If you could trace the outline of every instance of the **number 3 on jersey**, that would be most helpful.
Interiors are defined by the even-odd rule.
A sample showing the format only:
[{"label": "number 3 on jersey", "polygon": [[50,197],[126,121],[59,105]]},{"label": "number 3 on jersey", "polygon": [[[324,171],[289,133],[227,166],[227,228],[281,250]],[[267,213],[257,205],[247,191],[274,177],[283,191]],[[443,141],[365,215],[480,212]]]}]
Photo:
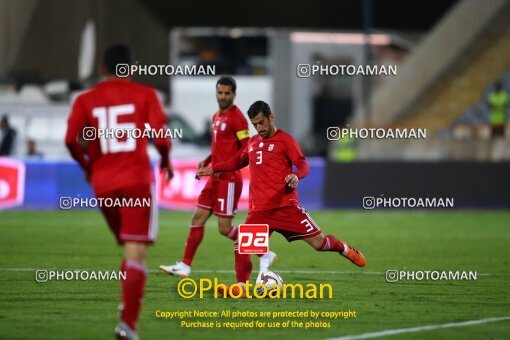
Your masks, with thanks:
[{"label": "number 3 on jersey", "polygon": [[256,151],[256,164],[262,164],[263,157],[262,150],[258,150],[260,151]]},{"label": "number 3 on jersey", "polygon": [[92,115],[98,119],[98,138],[100,142],[101,150],[102,154],[134,151],[136,148],[136,140],[132,138],[132,134],[126,133],[125,136],[127,137],[125,141],[119,141],[115,136],[116,130],[133,130],[136,126],[134,122],[119,123],[117,118],[121,115],[132,115],[135,111],[135,106],[132,104],[127,104],[125,105],[120,105],[108,107],[97,107],[92,110]]}]

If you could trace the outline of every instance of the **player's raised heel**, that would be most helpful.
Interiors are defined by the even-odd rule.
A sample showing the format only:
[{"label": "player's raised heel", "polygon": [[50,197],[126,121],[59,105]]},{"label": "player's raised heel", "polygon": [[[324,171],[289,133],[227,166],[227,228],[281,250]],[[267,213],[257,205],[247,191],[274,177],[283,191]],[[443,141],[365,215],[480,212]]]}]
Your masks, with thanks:
[{"label": "player's raised heel", "polygon": [[366,260],[363,254],[356,249],[344,243],[344,245],[347,249],[346,253],[344,254],[340,254],[349,260],[354,264],[360,267],[364,267],[366,264]]},{"label": "player's raised heel", "polygon": [[189,275],[191,271],[191,267],[186,264],[182,262],[178,262],[174,265],[170,265],[168,266],[162,265],[158,268],[162,271],[170,275],[177,275],[181,277],[182,278],[187,278]]}]

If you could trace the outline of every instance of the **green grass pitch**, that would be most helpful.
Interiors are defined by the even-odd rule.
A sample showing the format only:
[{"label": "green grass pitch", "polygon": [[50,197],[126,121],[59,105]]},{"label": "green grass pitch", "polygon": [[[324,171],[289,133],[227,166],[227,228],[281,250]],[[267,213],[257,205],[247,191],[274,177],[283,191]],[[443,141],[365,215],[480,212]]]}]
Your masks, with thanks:
[{"label": "green grass pitch", "polygon": [[[190,213],[160,212],[159,242],[149,250],[148,258],[149,276],[139,330],[142,339],[170,338],[204,339],[219,338],[326,338],[388,330],[510,316],[510,211],[317,211],[310,214],[323,230],[353,244],[367,256],[367,267],[360,269],[336,254],[317,252],[301,241],[288,244],[278,233],[271,238],[271,248],[280,257],[273,267],[287,283],[332,283],[334,299],[245,300],[215,299],[210,295],[203,299],[182,299],[176,292],[178,279],[158,272],[158,265],[180,261],[188,229]],[[111,339],[117,320],[117,308],[120,298],[119,281],[56,281],[36,283],[34,268],[65,269],[118,270],[122,250],[117,246],[98,211],[69,211],[35,212],[11,211],[0,213],[0,339]],[[155,316],[156,311],[200,310],[227,311],[293,311],[300,310],[329,311],[356,310],[357,318],[330,320],[331,328],[291,329],[182,329],[179,320],[162,319]],[[234,282],[233,262],[231,241],[218,234],[215,218],[211,218],[194,263],[193,278],[216,277],[223,283]],[[498,322],[401,334],[393,337],[401,339],[456,338],[501,339],[510,337],[510,320]],[[389,269],[410,270],[469,270],[479,272],[477,281],[405,281],[397,283],[386,283],[384,272]],[[240,224],[246,215],[241,213],[234,221]],[[255,274],[258,267],[258,259],[253,257]]]}]

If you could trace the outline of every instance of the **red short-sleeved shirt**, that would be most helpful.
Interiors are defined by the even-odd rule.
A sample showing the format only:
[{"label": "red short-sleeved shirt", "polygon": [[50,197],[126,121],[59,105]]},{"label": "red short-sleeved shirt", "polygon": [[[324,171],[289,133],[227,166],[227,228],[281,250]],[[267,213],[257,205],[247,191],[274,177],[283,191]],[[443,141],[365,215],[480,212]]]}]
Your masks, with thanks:
[{"label": "red short-sleeved shirt", "polygon": [[[147,122],[153,129],[166,128],[167,119],[155,92],[152,88],[129,80],[119,79],[114,79],[99,83],[91,89],[77,97],[73,105],[71,114],[68,120],[68,126],[66,141],[71,142],[81,135],[85,128],[129,129],[136,128],[144,130]],[[109,138],[98,138],[87,141],[87,154],[90,160],[91,184],[96,193],[110,192],[122,188],[151,183],[151,171],[149,159],[147,152],[148,138],[133,139],[125,137],[121,139]],[[166,144],[170,149],[170,140],[163,138],[154,142]]]}]

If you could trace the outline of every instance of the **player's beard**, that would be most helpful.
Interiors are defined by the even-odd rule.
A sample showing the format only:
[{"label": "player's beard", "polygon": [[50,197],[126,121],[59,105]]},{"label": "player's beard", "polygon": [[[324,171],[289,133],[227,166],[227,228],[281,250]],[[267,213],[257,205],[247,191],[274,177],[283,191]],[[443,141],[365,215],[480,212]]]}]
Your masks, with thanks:
[{"label": "player's beard", "polygon": [[218,102],[219,108],[223,110],[228,108],[229,107],[233,104],[233,101],[223,100],[218,100]]},{"label": "player's beard", "polygon": [[270,129],[268,130],[263,130],[259,132],[259,134],[263,139],[264,137],[264,139],[269,137],[270,135],[271,130]]}]

